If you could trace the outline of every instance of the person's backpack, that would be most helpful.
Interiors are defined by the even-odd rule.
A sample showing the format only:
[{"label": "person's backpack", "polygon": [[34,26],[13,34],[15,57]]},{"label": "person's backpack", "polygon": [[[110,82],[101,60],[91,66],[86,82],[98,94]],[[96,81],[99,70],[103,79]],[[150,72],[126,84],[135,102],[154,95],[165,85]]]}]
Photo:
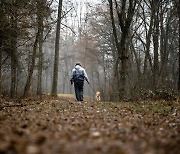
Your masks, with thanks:
[{"label": "person's backpack", "polygon": [[73,73],[73,79],[76,80],[82,80],[83,81],[85,77],[84,76],[84,71],[81,69],[75,69],[75,71]]}]

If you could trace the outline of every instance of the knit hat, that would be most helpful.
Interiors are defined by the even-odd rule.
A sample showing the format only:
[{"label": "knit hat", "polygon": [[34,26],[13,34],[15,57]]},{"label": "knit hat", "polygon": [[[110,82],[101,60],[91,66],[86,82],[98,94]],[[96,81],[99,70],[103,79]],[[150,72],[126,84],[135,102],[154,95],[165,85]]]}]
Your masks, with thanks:
[{"label": "knit hat", "polygon": [[74,65],[76,66],[77,65],[81,66],[80,62],[78,62]]}]

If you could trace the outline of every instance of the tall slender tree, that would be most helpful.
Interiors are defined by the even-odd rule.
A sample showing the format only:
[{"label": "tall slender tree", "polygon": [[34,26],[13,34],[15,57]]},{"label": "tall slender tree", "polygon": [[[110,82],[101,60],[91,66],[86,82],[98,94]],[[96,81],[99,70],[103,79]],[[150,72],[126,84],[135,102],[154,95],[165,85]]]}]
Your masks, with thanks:
[{"label": "tall slender tree", "polygon": [[178,79],[178,83],[177,88],[178,86],[178,92],[180,96],[180,2],[177,0],[175,0],[175,3],[178,16],[179,20],[179,55],[178,53],[179,57],[179,67],[178,65],[179,69],[178,73],[179,73]]},{"label": "tall slender tree", "polygon": [[[2,50],[0,49],[0,95],[2,92]],[[1,40],[0,43],[0,48],[2,47],[1,44]]]},{"label": "tall slender tree", "polygon": [[59,47],[60,33],[61,21],[62,5],[62,1],[64,0],[59,0],[58,11],[58,16],[57,20],[56,33],[55,49],[54,61],[54,65],[53,78],[52,88],[51,95],[55,96],[57,95],[57,91],[58,77],[58,73],[59,57]]},{"label": "tall slender tree", "polygon": [[180,96],[180,2],[177,1],[176,5],[177,7],[176,6],[177,9],[179,21],[179,69],[178,74],[179,72],[178,81],[178,91]]},{"label": "tall slender tree", "polygon": [[17,17],[18,19],[17,14],[17,4],[16,0],[13,0],[11,3],[13,13],[11,15],[11,21],[10,19],[11,25],[11,34],[10,43],[11,45],[10,49],[11,55],[11,94],[10,92],[12,98],[13,97],[14,97],[16,93],[16,89],[17,73],[17,63],[15,58],[17,51]]},{"label": "tall slender tree", "polygon": [[41,95],[42,91],[42,75],[43,59],[43,33],[44,27],[43,22],[44,18],[45,6],[46,1],[44,0],[40,0],[42,1],[37,1],[37,10],[38,14],[37,12],[38,17],[36,18],[38,18],[38,22],[39,36],[39,40],[38,40],[39,48],[38,61],[39,59],[38,66],[38,76],[37,91],[37,95]]},{"label": "tall slender tree", "polygon": [[36,57],[37,51],[38,42],[39,34],[39,30],[36,35],[35,41],[33,47],[33,51],[30,63],[30,67],[29,67],[27,79],[26,84],[24,90],[24,92],[23,97],[27,97],[28,95],[31,84],[31,82],[34,70]]},{"label": "tall slender tree", "polygon": [[159,0],[152,0],[152,2],[154,5],[153,4],[153,9],[155,9],[154,20],[153,35],[153,41],[154,51],[154,55],[153,60],[154,58],[153,69],[153,90],[156,90],[157,86],[157,82],[159,69],[159,55],[158,57],[159,53],[159,8],[160,4]]}]

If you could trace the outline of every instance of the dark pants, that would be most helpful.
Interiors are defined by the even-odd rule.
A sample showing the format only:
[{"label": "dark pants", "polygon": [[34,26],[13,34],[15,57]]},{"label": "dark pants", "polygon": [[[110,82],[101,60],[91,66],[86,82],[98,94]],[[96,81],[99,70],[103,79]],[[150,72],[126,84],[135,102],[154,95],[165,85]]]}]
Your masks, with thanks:
[{"label": "dark pants", "polygon": [[75,93],[77,101],[83,101],[83,91],[84,81],[76,80],[78,81],[74,81],[74,85]]}]

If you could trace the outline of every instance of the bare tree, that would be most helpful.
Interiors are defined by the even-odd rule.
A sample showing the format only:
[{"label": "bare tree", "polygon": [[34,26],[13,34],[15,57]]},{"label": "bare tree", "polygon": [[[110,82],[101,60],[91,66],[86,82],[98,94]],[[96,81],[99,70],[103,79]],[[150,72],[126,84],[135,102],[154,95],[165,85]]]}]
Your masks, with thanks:
[{"label": "bare tree", "polygon": [[17,73],[17,63],[15,58],[14,57],[16,56],[17,50],[17,4],[16,0],[14,2],[13,0],[11,5],[14,6],[12,10],[13,10],[13,14],[11,16],[11,28],[12,30],[11,37],[10,41],[11,39],[11,49],[10,47],[11,55],[11,97],[13,97],[17,94],[14,93],[16,93],[16,89]]},{"label": "bare tree", "polygon": [[157,81],[159,69],[159,59],[158,61],[159,53],[159,8],[160,4],[159,0],[152,0],[152,5],[154,6],[152,6],[155,11],[154,15],[154,19],[153,34],[153,41],[154,51],[154,55],[153,60],[154,58],[153,71],[153,90],[156,90],[157,86]]},{"label": "bare tree", "polygon": [[23,97],[27,97],[28,95],[29,90],[31,85],[31,82],[32,78],[35,65],[35,62],[37,50],[38,40],[39,36],[39,32],[40,34],[39,29],[36,35],[35,41],[33,47],[33,51],[30,63],[30,67],[29,67],[27,79],[26,84],[24,90],[24,92]]},{"label": "bare tree", "polygon": [[44,22],[43,17],[44,19],[45,5],[46,1],[42,0],[44,1],[37,1],[37,7],[38,15],[37,19],[38,17],[38,21],[39,37],[39,41],[38,39],[39,45],[39,49],[38,60],[39,58],[38,67],[38,76],[37,91],[37,95],[41,95],[42,91],[42,73],[43,67],[42,69],[43,65],[43,31],[44,29],[43,20]]},{"label": "bare tree", "polygon": [[[120,1],[120,4],[118,4],[116,0],[115,1],[115,6],[118,17],[118,23],[121,29],[121,34],[119,42],[117,37],[118,35],[115,29],[116,28],[114,23],[113,10],[113,4],[112,0],[109,0],[110,9],[110,13],[112,22],[113,32],[115,38],[116,46],[118,53],[118,58],[116,62],[116,70],[119,63],[120,61],[121,67],[117,68],[119,69],[120,76],[120,80],[121,86],[119,83],[118,87],[119,99],[127,97],[127,89],[128,71],[128,41],[130,26],[131,25],[135,9],[137,3],[136,0],[129,0],[128,2],[125,0]],[[128,9],[127,7],[128,5]]]},{"label": "bare tree", "polygon": [[56,36],[55,49],[54,62],[54,66],[53,79],[52,88],[51,95],[57,96],[55,95],[57,95],[57,89],[58,77],[58,73],[59,57],[59,47],[60,31],[61,19],[62,5],[62,1],[64,0],[59,0],[58,11],[57,25],[56,28]]},{"label": "bare tree", "polygon": [[[179,25],[179,70],[178,83],[178,90],[180,96],[180,22]],[[177,4],[175,5],[177,5],[177,9],[179,21],[180,21],[180,4],[177,0]]]},{"label": "bare tree", "polygon": [[2,52],[1,47],[2,49],[2,42],[0,40],[0,95],[2,92]]}]

